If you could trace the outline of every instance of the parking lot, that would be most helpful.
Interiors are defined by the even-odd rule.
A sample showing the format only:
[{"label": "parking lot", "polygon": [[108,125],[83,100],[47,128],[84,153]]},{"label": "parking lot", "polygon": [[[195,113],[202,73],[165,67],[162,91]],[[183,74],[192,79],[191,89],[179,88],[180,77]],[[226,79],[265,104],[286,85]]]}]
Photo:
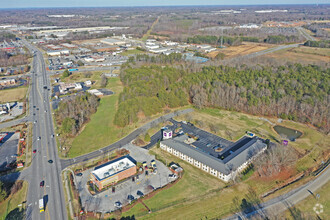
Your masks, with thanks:
[{"label": "parking lot", "polygon": [[19,138],[19,132],[15,133],[11,132],[8,132],[8,134],[3,140],[1,144],[0,142],[0,171],[7,170],[6,165],[11,163],[12,162],[16,161],[16,157],[18,144]]},{"label": "parking lot", "polygon": [[1,122],[13,119],[22,114],[23,114],[23,102],[13,102],[15,103],[10,103],[11,107],[11,108],[8,114],[5,114],[0,116],[0,122]]},{"label": "parking lot", "polygon": [[[72,55],[57,57],[49,57],[48,59],[49,67],[48,65],[49,70],[59,70],[69,68],[79,68],[78,64],[78,61],[81,61],[84,65],[85,66],[105,66],[120,65],[127,62],[128,58],[127,56],[115,55],[108,53],[100,52],[96,52],[98,53],[91,53],[83,55]],[[87,60],[92,56],[102,57],[102,61],[94,61],[96,60],[86,61]]]},{"label": "parking lot", "polygon": [[[129,195],[133,196],[135,200],[140,197],[138,194],[145,195],[158,188],[163,186],[176,179],[168,177],[172,173],[165,165],[160,162],[156,160],[157,172],[156,174],[149,173],[147,176],[144,171],[143,174],[137,175],[134,176],[134,181],[130,178],[123,182],[122,182],[115,186],[115,192],[111,188],[97,195],[93,196],[88,192],[87,186],[87,182],[90,178],[90,173],[94,170],[92,169],[84,171],[82,176],[75,176],[76,184],[81,198],[82,206],[88,211],[98,211],[103,213],[113,211],[119,207],[115,207],[115,202],[120,202],[123,206],[129,203]],[[148,150],[130,144],[122,147],[130,151],[130,156],[134,158],[138,162],[142,162],[146,161],[149,167],[151,161],[156,159],[154,156],[148,154]],[[139,191],[143,194],[137,192]]]}]

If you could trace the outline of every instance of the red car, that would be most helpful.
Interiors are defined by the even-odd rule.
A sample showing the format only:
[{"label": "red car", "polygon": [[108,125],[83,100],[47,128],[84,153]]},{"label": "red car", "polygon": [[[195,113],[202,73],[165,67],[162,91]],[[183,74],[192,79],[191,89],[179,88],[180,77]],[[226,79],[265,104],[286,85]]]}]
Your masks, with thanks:
[{"label": "red car", "polygon": [[44,187],[44,181],[41,181],[40,183],[40,187]]},{"label": "red car", "polygon": [[33,150],[33,153],[36,153],[37,150],[35,150],[37,149]]}]

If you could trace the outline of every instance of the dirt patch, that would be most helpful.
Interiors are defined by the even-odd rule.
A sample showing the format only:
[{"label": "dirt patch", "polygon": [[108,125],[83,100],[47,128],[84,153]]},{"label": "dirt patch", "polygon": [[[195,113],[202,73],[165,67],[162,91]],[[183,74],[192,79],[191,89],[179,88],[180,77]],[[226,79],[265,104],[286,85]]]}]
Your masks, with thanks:
[{"label": "dirt patch", "polygon": [[155,39],[166,40],[171,39],[169,37],[157,35],[150,35],[150,37]]},{"label": "dirt patch", "polygon": [[289,168],[281,169],[281,172],[278,173],[274,175],[265,177],[259,177],[257,172],[254,173],[254,178],[259,181],[259,180],[262,181],[268,182],[277,181],[279,182],[284,181],[290,178],[294,175],[295,175],[296,171],[291,167]]},{"label": "dirt patch", "polygon": [[137,116],[139,120],[145,119],[146,118],[144,113],[141,111],[137,113]]},{"label": "dirt patch", "polygon": [[213,51],[205,55],[208,57],[212,59],[213,59],[221,52],[217,51]]},{"label": "dirt patch", "polygon": [[260,51],[268,49],[274,47],[274,46],[270,44],[254,43],[248,43],[244,42],[242,45],[229,47],[221,50],[220,52],[224,53],[227,59],[228,58],[244,55]]}]

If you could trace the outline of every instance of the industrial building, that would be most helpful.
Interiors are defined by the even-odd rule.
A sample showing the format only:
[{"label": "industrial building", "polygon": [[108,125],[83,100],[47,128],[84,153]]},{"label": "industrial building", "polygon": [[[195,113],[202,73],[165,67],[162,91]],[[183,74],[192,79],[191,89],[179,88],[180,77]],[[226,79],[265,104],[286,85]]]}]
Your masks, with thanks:
[{"label": "industrial building", "polygon": [[118,39],[111,38],[107,38],[102,40],[99,42],[109,45],[125,45],[126,43],[126,41]]},{"label": "industrial building", "polygon": [[91,180],[98,188],[100,190],[109,185],[117,183],[119,181],[129,177],[136,174],[136,164],[134,159],[128,155],[127,155],[114,160],[97,167],[91,173]]},{"label": "industrial building", "polygon": [[200,143],[195,144],[193,140],[184,134],[171,138],[163,133],[164,138],[160,143],[160,148],[180,158],[210,174],[226,182],[235,177],[237,173],[241,172],[252,160],[256,156],[265,150],[267,147],[263,140],[255,136],[253,138],[245,136],[236,142],[232,143],[228,141],[229,145],[223,149],[220,153],[210,153],[211,150],[207,151],[210,146],[203,144],[207,146],[201,146]]},{"label": "industrial building", "polygon": [[50,56],[58,56],[65,55],[69,55],[70,51],[68,50],[55,50],[53,51],[47,51],[47,55]]}]

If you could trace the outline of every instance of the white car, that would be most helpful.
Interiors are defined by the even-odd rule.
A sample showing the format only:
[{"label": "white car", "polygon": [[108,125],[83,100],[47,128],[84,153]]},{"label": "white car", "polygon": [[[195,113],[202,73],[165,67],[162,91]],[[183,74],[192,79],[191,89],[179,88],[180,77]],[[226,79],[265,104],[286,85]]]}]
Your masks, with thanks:
[{"label": "white car", "polygon": [[37,140],[41,140],[41,137],[38,137]]}]

